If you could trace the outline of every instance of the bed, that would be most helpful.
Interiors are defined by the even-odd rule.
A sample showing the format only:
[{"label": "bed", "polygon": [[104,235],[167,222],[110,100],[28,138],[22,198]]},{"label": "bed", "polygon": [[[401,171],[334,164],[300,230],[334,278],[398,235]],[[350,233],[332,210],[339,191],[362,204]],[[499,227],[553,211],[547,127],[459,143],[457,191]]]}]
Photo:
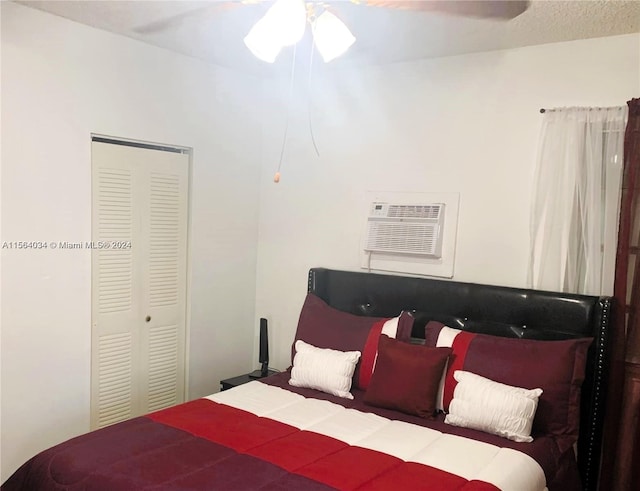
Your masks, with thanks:
[{"label": "bed", "polygon": [[[601,448],[606,372],[608,364],[607,334],[611,303],[609,298],[566,294],[419,278],[315,268],[309,271],[308,288],[292,349],[293,368],[270,377],[88,433],[44,451],[30,459],[2,485],[2,491],[87,490],[312,490],[343,489],[374,490],[421,489],[444,490],[596,490]],[[526,417],[513,418],[510,401],[485,412],[497,397],[524,405]],[[448,411],[434,411],[433,404]]]}]

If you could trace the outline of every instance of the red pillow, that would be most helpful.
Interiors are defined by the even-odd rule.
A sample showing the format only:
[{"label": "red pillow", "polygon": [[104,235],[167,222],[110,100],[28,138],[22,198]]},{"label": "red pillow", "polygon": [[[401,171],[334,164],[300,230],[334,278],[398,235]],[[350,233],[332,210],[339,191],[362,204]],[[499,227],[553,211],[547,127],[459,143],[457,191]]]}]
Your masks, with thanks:
[{"label": "red pillow", "polygon": [[364,402],[370,405],[397,410],[405,413],[419,416],[425,418],[433,418],[436,408],[436,399],[439,385],[446,362],[452,351],[451,348],[435,348],[401,342],[383,335],[379,339],[377,359],[369,387],[364,395]]},{"label": "red pillow", "polygon": [[385,327],[388,318],[358,316],[332,308],[321,299],[312,293],[308,293],[302,308],[292,349],[292,361],[295,354],[295,341],[300,339],[307,343],[320,348],[328,348],[340,351],[360,351],[362,355],[353,377],[353,386],[366,389],[372,372],[377,350],[378,340],[383,329],[400,341],[406,341],[410,340],[413,319],[409,313],[403,312],[397,319],[397,329],[394,329],[396,317]]},{"label": "red pillow", "polygon": [[442,323],[431,321],[425,327],[425,344],[429,346],[452,346],[453,352],[447,370],[443,392],[443,407],[447,411],[456,383],[452,376],[455,370],[468,371],[501,383],[528,389],[540,388],[544,391],[540,398],[533,426],[533,433],[555,436],[561,438],[563,450],[570,447],[577,439],[579,430],[580,392],[585,373],[586,355],[592,339],[586,338],[551,341],[500,337],[457,330],[445,327]]}]

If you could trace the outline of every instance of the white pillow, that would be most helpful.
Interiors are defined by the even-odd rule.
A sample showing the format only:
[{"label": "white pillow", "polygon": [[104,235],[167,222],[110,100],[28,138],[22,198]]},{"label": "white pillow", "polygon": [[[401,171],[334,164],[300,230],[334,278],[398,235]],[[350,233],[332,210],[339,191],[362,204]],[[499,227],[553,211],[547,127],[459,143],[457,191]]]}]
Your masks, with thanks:
[{"label": "white pillow", "polygon": [[539,397],[543,391],[538,388],[529,390],[502,384],[469,372],[458,370],[454,372],[454,378],[458,383],[454,390],[454,395],[449,408],[449,413],[445,418],[445,423],[457,426],[475,429],[498,435],[519,442],[529,442],[534,441],[530,435]]},{"label": "white pillow", "polygon": [[335,350],[318,348],[298,339],[295,344],[296,353],[294,359],[289,384],[293,386],[316,389],[342,398],[353,399],[353,395],[350,392],[353,374],[361,355],[360,351],[343,352]]}]

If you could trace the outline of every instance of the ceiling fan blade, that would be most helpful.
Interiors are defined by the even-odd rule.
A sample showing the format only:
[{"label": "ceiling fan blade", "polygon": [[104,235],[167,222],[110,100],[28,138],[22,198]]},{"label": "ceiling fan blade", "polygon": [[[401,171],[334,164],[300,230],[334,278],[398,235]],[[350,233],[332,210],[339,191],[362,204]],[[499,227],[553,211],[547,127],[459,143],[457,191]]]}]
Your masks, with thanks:
[{"label": "ceiling fan blade", "polygon": [[186,20],[195,17],[203,15],[208,15],[233,8],[248,2],[220,1],[222,2],[207,2],[207,5],[188,10],[169,17],[133,28],[133,31],[140,34],[150,34],[162,31],[179,25]]},{"label": "ceiling fan blade", "polygon": [[430,0],[408,1],[376,0],[362,0],[362,3],[371,6],[419,11],[425,11],[438,12],[462,16],[505,19],[512,19],[526,11],[529,5],[529,1],[525,0]]}]

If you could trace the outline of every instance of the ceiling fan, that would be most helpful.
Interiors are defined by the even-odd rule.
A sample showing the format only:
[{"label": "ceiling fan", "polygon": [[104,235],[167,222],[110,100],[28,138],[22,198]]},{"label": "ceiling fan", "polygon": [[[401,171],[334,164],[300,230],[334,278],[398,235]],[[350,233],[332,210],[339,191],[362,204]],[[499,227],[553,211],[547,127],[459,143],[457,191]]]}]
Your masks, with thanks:
[{"label": "ceiling fan", "polygon": [[[332,11],[339,15],[341,4],[354,4],[358,6],[391,9],[397,9],[418,12],[434,12],[466,17],[509,20],[516,17],[527,10],[530,2],[526,0],[350,0],[346,1],[318,0],[307,0],[306,3],[309,8],[320,7]],[[192,17],[206,16],[249,5],[263,4],[267,6],[274,3],[274,0],[237,0],[235,1],[212,1],[203,6],[134,28],[133,30],[140,34],[150,34],[169,29]]]},{"label": "ceiling fan", "polygon": [[[355,42],[355,38],[348,28],[340,18],[340,6],[351,4],[358,6],[385,9],[400,9],[417,13],[432,12],[469,17],[510,20],[523,13],[529,7],[529,0],[352,0],[347,1],[315,0],[239,0],[210,2],[203,6],[138,27],[133,31],[143,34],[150,34],[174,27],[189,18],[209,16],[221,12],[247,5],[263,5],[267,14],[255,23],[244,39],[244,43],[255,56],[265,62],[272,64],[283,46],[293,46],[302,38],[307,24],[310,24],[314,44],[326,63],[343,54]],[[289,121],[287,109],[287,117],[279,163],[274,178],[277,184],[280,180],[280,174],[287,137],[287,130]],[[295,65],[295,49],[294,51],[291,74],[291,89],[293,85]],[[310,118],[309,126],[313,143],[315,148]],[[311,59],[308,66],[311,75]]]}]

